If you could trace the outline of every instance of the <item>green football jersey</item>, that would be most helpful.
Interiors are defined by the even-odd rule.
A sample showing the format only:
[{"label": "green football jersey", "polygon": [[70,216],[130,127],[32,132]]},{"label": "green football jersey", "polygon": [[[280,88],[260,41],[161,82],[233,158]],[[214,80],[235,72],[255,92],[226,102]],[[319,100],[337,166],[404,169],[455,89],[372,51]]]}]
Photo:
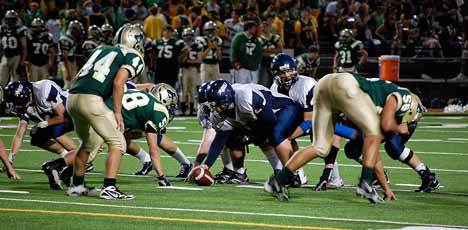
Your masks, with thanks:
[{"label": "green football jersey", "polygon": [[134,78],[140,74],[144,68],[145,64],[142,56],[135,49],[122,46],[106,46],[98,47],[78,73],[76,80],[69,92],[72,94],[91,94],[101,96],[104,100],[108,98],[112,95],[113,82],[119,69],[123,68],[127,69],[130,74],[130,78]]},{"label": "green football jersey", "polygon": [[337,69],[346,68],[344,69],[349,69],[354,67],[358,64],[359,60],[359,55],[358,51],[362,49],[363,49],[363,43],[357,40],[351,43],[344,43],[339,41],[335,43],[335,47],[337,56]]},{"label": "green football jersey", "polygon": [[[183,40],[177,40],[172,38],[167,40],[165,39],[161,39],[154,42],[153,46],[155,49],[157,61],[157,63],[162,65],[163,66],[168,67],[172,67],[177,66],[178,62],[178,59],[183,48],[184,48],[184,44]],[[167,64],[170,66],[165,66]]]},{"label": "green football jersey", "polygon": [[[122,103],[122,114],[124,121],[126,131],[140,131],[159,132],[166,127],[169,120],[169,113],[165,106],[156,100],[154,96],[146,92],[135,90],[129,90],[124,93]],[[111,97],[104,102],[113,111],[113,98]]]},{"label": "green football jersey", "polygon": [[254,35],[252,38],[248,38],[244,31],[236,34],[232,41],[231,48],[231,62],[240,62],[242,68],[245,68],[254,71],[258,69],[258,67],[261,63],[263,56],[262,54],[263,50],[262,45],[258,39]]},{"label": "green football jersey", "polygon": [[391,96],[395,96],[398,104],[396,114],[397,117],[403,116],[405,112],[409,110],[412,98],[411,93],[407,88],[400,87],[397,85],[389,81],[381,80],[377,78],[365,78],[357,74],[353,74],[355,78],[359,84],[360,88],[369,95],[374,103],[378,109],[379,114],[381,112],[387,100]]}]

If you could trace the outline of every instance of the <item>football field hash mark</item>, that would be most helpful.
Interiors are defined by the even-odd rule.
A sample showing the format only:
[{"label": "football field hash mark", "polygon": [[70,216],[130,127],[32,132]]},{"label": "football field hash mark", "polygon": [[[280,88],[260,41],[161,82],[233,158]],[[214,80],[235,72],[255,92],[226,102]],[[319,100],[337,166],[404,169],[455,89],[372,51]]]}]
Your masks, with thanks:
[{"label": "football field hash mark", "polygon": [[33,203],[60,204],[69,205],[86,206],[129,209],[150,210],[156,210],[178,212],[208,213],[227,214],[245,216],[258,216],[275,217],[292,218],[327,221],[337,221],[361,223],[390,224],[395,225],[414,226],[437,227],[468,228],[468,226],[435,224],[425,223],[405,222],[385,220],[360,219],[350,218],[330,217],[312,216],[288,214],[274,213],[267,213],[247,212],[235,211],[219,210],[201,209],[179,208],[151,207],[152,206],[141,206],[119,205],[96,203],[91,203],[75,202],[44,200],[26,199],[12,198],[0,197],[0,200]]},{"label": "football field hash mark", "polygon": [[31,192],[26,191],[10,190],[0,190],[0,193],[6,193],[21,194],[28,194]]},{"label": "football field hash mark", "polygon": [[202,188],[191,187],[175,186],[170,186],[164,187],[160,186],[162,187],[157,187],[157,189],[165,189],[182,190],[197,191],[201,191],[204,189]]}]

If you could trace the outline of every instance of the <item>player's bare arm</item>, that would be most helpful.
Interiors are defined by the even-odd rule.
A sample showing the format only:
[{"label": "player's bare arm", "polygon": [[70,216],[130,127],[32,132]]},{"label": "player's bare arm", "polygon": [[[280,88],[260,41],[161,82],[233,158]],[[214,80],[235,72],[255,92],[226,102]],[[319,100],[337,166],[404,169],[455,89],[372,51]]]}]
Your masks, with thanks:
[{"label": "player's bare arm", "polygon": [[117,73],[113,83],[113,91],[112,91],[114,110],[114,114],[116,118],[117,123],[122,131],[124,130],[124,123],[122,115],[122,100],[124,92],[124,87],[125,83],[129,78],[129,73],[127,69],[123,68],[121,68]]}]

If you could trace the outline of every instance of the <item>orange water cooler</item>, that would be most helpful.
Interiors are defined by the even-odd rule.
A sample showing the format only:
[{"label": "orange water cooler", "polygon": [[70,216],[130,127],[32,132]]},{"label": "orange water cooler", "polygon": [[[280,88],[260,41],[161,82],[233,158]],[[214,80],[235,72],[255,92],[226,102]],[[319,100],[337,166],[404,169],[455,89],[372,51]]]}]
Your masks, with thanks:
[{"label": "orange water cooler", "polygon": [[387,80],[393,82],[398,82],[399,80],[400,64],[400,56],[394,55],[383,55],[379,57],[379,67],[380,79],[385,80]]}]

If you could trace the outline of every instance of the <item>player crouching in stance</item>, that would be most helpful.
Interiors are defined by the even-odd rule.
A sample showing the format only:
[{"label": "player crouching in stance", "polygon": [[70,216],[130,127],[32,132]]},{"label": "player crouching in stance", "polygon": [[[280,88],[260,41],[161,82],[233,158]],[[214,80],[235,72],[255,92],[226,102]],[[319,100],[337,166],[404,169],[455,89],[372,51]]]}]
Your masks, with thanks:
[{"label": "player crouching in stance", "polygon": [[[107,157],[104,182],[100,197],[106,199],[119,199],[123,200],[134,199],[133,195],[123,193],[116,186],[116,180],[122,155],[127,148],[123,133],[124,129],[124,120],[122,114],[122,103],[125,82],[139,75],[144,68],[143,51],[144,32],[137,25],[130,25],[119,28],[114,39],[114,46],[102,46],[96,49],[77,75],[76,79],[70,91],[70,95],[67,101],[67,109],[74,122],[76,133],[82,142],[75,160],[72,183],[68,191],[69,196],[92,195],[96,193],[96,189],[86,187],[84,181],[85,165],[88,161],[89,154],[95,150],[102,139],[108,145],[109,153]],[[138,107],[140,102],[137,97],[129,99],[127,109]],[[157,130],[157,125],[162,126],[166,123],[156,124],[149,122],[145,128]],[[113,112],[104,102],[112,96]]]},{"label": "player crouching in stance", "polygon": [[[439,187],[439,182],[435,174],[430,171],[430,170],[410,148],[405,147],[405,143],[409,140],[417,127],[417,123],[425,109],[418,96],[410,92],[408,89],[400,87],[390,82],[377,79],[369,79],[359,78],[361,87],[365,91],[370,95],[377,108],[382,109],[381,126],[385,136],[385,149],[388,155],[394,160],[398,160],[414,169],[421,178],[422,182],[420,187],[415,192],[430,192]],[[347,157],[355,160],[360,164],[362,161],[362,156],[363,140],[362,135],[358,135],[358,138],[349,141],[345,146],[345,152]]]},{"label": "player crouching in stance", "polygon": [[[13,110],[20,118],[17,131],[12,143],[10,157],[10,161],[13,162],[19,150],[28,126],[29,120],[37,123],[30,132],[31,140],[31,145],[36,146],[63,156],[63,161],[71,165],[75,158],[77,148],[73,140],[66,134],[73,130],[73,124],[71,119],[66,112],[65,104],[67,99],[68,93],[64,91],[55,83],[49,80],[42,80],[36,82],[18,81],[12,82],[5,88],[5,100],[13,106]],[[58,172],[54,175],[50,172],[49,177],[50,185],[52,189],[61,189],[60,185],[52,183],[58,176]],[[49,171],[49,168],[43,166],[43,171]]]},{"label": "player crouching in stance", "polygon": [[392,190],[386,182],[383,167],[383,163],[380,157],[379,150],[380,143],[383,139],[380,128],[381,122],[380,118],[376,112],[377,109],[370,96],[362,87],[360,83],[362,77],[353,75],[346,73],[340,73],[336,74],[329,74],[322,78],[317,84],[314,90],[313,105],[314,105],[313,116],[314,121],[312,130],[313,140],[312,145],[296,152],[286,164],[280,173],[271,177],[266,185],[275,197],[282,201],[289,201],[289,195],[286,186],[293,177],[293,172],[315,158],[320,157],[326,157],[332,145],[333,135],[335,128],[335,116],[341,112],[345,114],[348,119],[352,121],[363,134],[364,138],[363,151],[363,167],[359,184],[356,191],[358,195],[366,198],[373,203],[383,202],[383,200],[372,186],[373,174],[375,173],[384,191],[386,199],[392,200],[396,198]]}]

